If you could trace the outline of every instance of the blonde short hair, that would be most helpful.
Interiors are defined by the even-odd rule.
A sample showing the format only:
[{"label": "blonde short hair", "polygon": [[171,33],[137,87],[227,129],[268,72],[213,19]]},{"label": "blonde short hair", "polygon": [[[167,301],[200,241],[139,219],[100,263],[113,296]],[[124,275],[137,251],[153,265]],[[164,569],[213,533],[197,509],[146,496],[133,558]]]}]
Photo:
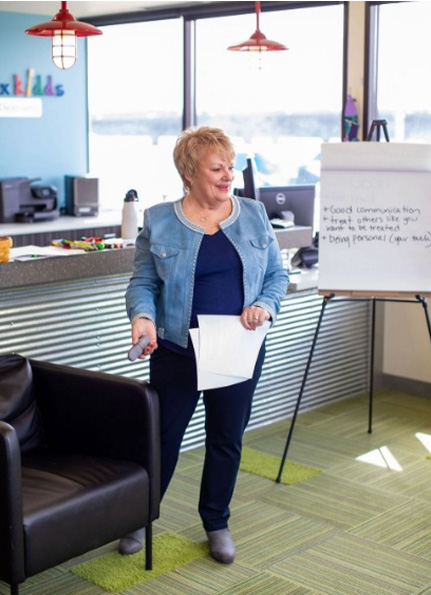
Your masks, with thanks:
[{"label": "blonde short hair", "polygon": [[235,156],[235,151],[233,145],[228,137],[223,130],[206,126],[202,126],[198,128],[189,128],[181,133],[176,142],[173,153],[174,163],[181,178],[186,191],[190,190],[191,186],[189,179],[195,174],[198,168],[201,150],[209,149],[222,155],[225,155],[228,159],[233,160]]}]

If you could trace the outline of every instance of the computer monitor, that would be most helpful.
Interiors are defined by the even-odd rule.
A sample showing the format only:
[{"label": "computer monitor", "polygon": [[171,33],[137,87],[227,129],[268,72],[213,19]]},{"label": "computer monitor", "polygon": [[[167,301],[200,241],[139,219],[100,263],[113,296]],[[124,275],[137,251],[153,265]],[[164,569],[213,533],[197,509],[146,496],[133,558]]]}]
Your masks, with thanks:
[{"label": "computer monitor", "polygon": [[244,189],[241,195],[252,199],[259,200],[260,193],[258,188],[255,183],[254,171],[253,162],[251,158],[247,158],[246,161],[247,165],[243,170]]},{"label": "computer monitor", "polygon": [[300,226],[307,226],[313,228],[314,220],[315,192],[315,185],[290,185],[288,186],[266,186],[259,189],[259,200],[264,203],[269,219],[279,218],[283,220],[283,211],[289,211],[293,213],[294,217],[294,224]]}]

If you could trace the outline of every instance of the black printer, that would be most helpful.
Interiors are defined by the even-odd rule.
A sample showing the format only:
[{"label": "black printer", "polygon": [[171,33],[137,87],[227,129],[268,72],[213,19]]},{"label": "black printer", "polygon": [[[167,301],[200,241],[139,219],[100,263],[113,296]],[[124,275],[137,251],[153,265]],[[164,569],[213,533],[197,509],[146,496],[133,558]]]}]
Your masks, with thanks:
[{"label": "black printer", "polygon": [[15,178],[0,179],[0,223],[33,222],[53,220],[59,218],[59,211],[57,203],[57,191],[56,187],[49,185],[34,185],[33,182],[37,181],[41,178],[31,179],[24,177],[13,177]]}]

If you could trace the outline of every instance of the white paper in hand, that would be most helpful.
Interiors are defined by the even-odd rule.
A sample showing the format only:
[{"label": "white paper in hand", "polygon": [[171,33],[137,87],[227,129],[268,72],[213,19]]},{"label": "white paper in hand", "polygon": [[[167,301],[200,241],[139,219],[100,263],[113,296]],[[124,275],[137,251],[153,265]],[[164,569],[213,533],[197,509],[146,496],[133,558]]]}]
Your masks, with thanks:
[{"label": "white paper in hand", "polygon": [[197,365],[197,386],[198,390],[203,390],[215,388],[219,388],[242,382],[247,378],[241,377],[221,374],[203,370],[199,365],[198,357],[200,345],[199,330],[197,327],[189,330],[195,352]]},{"label": "white paper in hand", "polygon": [[198,390],[228,386],[252,378],[259,351],[266,334],[270,326],[270,322],[265,322],[262,326],[253,331],[249,331],[242,326],[239,316],[198,315],[199,329],[190,329],[190,333],[195,351],[197,365],[198,385]]}]

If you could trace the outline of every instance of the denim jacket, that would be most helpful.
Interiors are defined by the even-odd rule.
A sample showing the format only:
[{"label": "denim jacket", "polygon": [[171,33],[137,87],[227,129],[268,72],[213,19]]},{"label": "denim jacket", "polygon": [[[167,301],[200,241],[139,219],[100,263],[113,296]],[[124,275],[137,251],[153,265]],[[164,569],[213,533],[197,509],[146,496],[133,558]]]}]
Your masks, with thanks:
[{"label": "denim jacket", "polygon": [[[133,275],[126,292],[126,303],[127,313],[131,321],[136,318],[145,317],[155,322],[158,336],[183,347],[187,346],[193,299],[195,268],[199,250],[205,229],[187,219],[184,213],[181,199],[174,202],[157,204],[144,212],[144,226],[137,238]],[[285,296],[288,285],[288,275],[283,267],[278,243],[262,203],[246,198],[232,197],[232,211],[229,217],[220,223],[220,227],[237,251],[243,266],[244,307],[251,305],[263,307],[269,312],[274,322],[279,311],[281,299]]]}]

